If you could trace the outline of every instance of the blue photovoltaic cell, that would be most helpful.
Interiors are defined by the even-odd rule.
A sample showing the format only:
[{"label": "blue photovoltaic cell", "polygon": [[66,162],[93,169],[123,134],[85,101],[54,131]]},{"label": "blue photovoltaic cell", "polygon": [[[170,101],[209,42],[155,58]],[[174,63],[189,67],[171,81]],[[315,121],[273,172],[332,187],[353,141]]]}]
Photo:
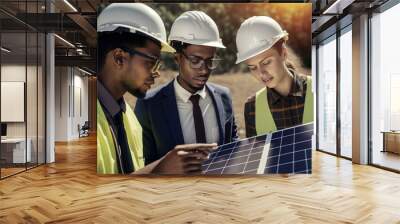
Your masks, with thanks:
[{"label": "blue photovoltaic cell", "polygon": [[281,132],[283,132],[283,136],[287,136],[295,134],[294,133],[294,129],[292,128],[290,129],[286,129]]},{"label": "blue photovoltaic cell", "polygon": [[281,146],[290,145],[292,145],[294,142],[294,135],[289,135],[291,136],[286,136],[282,137]]},{"label": "blue photovoltaic cell", "polygon": [[280,139],[282,136],[282,131],[278,131],[273,133],[271,138],[272,140],[275,139]]},{"label": "blue photovoltaic cell", "polygon": [[286,145],[281,147],[280,149],[280,153],[281,155],[284,154],[293,153],[293,144],[289,144],[291,145]]},{"label": "blue photovoltaic cell", "polygon": [[281,138],[275,138],[277,139],[272,139],[270,143],[270,148],[279,148],[281,145]]},{"label": "blue photovoltaic cell", "polygon": [[294,128],[295,130],[295,134],[302,133],[308,131],[313,131],[313,123],[310,123],[310,124],[298,126]]},{"label": "blue photovoltaic cell", "polygon": [[265,168],[265,173],[269,174],[268,173],[274,174],[272,173],[277,173],[277,166],[269,166]]},{"label": "blue photovoltaic cell", "polygon": [[[311,141],[313,133],[313,123],[277,131],[271,134],[267,134],[249,138],[220,146],[216,151],[210,154],[210,157],[202,166],[204,174],[256,174],[259,168],[261,158],[265,147],[269,142],[269,151],[266,159],[267,163],[265,167],[264,173],[311,173],[311,149],[312,145]],[[271,140],[266,142],[269,135]]]}]

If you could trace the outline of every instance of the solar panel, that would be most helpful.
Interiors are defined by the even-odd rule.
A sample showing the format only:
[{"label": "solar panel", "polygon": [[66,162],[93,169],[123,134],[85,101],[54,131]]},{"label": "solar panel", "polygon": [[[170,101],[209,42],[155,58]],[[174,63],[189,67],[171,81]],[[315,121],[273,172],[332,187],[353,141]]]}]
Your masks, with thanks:
[{"label": "solar panel", "polygon": [[202,164],[203,174],[266,174],[301,173],[310,174],[312,169],[311,158],[313,127],[313,123],[306,124],[284,129],[271,133],[244,139],[239,141],[219,146],[218,149],[211,153],[209,159]]}]

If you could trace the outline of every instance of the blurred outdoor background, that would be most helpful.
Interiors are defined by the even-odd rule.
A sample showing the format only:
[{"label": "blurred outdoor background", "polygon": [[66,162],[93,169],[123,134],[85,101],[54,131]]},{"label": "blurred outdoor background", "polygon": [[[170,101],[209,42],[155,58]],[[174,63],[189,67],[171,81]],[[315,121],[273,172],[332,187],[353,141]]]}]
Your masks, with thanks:
[{"label": "blurred outdoor background", "polygon": [[[252,16],[269,16],[276,20],[281,26],[285,30],[289,33],[288,47],[290,48],[289,53],[289,58],[302,74],[311,75],[311,29],[312,7],[311,3],[206,3],[164,3],[162,4],[156,3],[147,4],[157,11],[165,23],[168,34],[174,20],[185,11],[194,10],[199,10],[204,12],[210,16],[216,23],[219,29],[223,44],[228,48],[217,51],[218,56],[223,59],[220,65],[212,74],[209,81],[229,88],[232,95],[234,111],[240,137],[243,138],[245,135],[244,116],[244,104],[247,98],[263,87],[249,72],[244,64],[235,65],[236,55],[236,33],[242,22],[246,19]],[[161,76],[153,87],[163,84],[172,80],[177,74],[177,67],[173,59],[172,55],[164,54],[163,59],[164,68],[161,72]],[[126,94],[125,98],[133,108],[135,104],[135,98],[129,94]]]}]

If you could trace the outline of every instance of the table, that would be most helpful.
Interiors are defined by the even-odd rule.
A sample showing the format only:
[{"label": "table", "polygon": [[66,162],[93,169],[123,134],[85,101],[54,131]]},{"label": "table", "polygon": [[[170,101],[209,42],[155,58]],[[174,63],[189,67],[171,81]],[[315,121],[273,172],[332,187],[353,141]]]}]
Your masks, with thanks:
[{"label": "table", "polygon": [[383,152],[390,152],[398,154],[400,154],[400,131],[383,131],[380,133],[383,133]]},{"label": "table", "polygon": [[[26,138],[8,138],[4,139],[1,139],[1,159],[5,159],[5,163],[22,163],[31,162],[31,148],[32,142],[30,138],[24,139]],[[26,143],[28,143],[26,148],[25,152],[25,147]]]}]

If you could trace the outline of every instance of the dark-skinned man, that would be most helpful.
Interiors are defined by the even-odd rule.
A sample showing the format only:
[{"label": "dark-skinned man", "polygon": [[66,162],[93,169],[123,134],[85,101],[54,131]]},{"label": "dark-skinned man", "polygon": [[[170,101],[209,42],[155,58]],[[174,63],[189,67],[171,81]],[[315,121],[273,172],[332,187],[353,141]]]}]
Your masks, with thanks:
[{"label": "dark-skinned man", "polygon": [[139,98],[144,97],[146,93],[159,75],[158,70],[160,62],[160,52],[174,52],[173,48],[166,42],[166,34],[164,24],[158,14],[152,8],[140,3],[115,3],[106,7],[99,16],[97,21],[98,39],[98,75],[97,92],[98,96],[97,105],[97,173],[102,174],[145,174],[149,173],[174,174],[196,173],[200,168],[203,161],[207,158],[208,154],[216,145],[204,144],[178,145],[170,149],[169,153],[145,166],[143,154],[142,128],[131,108],[124,100],[123,95],[128,92]]},{"label": "dark-skinned man", "polygon": [[143,128],[143,134],[144,154],[147,162],[155,161],[169,153],[170,149],[181,144],[204,143],[212,143],[225,144],[237,139],[237,130],[233,114],[231,97],[228,88],[207,82],[212,71],[217,67],[218,59],[216,55],[217,48],[225,48],[220,38],[217,26],[213,20],[206,14],[200,11],[188,11],[179,16],[174,22],[168,39],[171,44],[176,49],[175,60],[179,68],[179,74],[175,79],[163,86],[149,92],[145,99],[138,100],[135,108],[135,112]]}]

